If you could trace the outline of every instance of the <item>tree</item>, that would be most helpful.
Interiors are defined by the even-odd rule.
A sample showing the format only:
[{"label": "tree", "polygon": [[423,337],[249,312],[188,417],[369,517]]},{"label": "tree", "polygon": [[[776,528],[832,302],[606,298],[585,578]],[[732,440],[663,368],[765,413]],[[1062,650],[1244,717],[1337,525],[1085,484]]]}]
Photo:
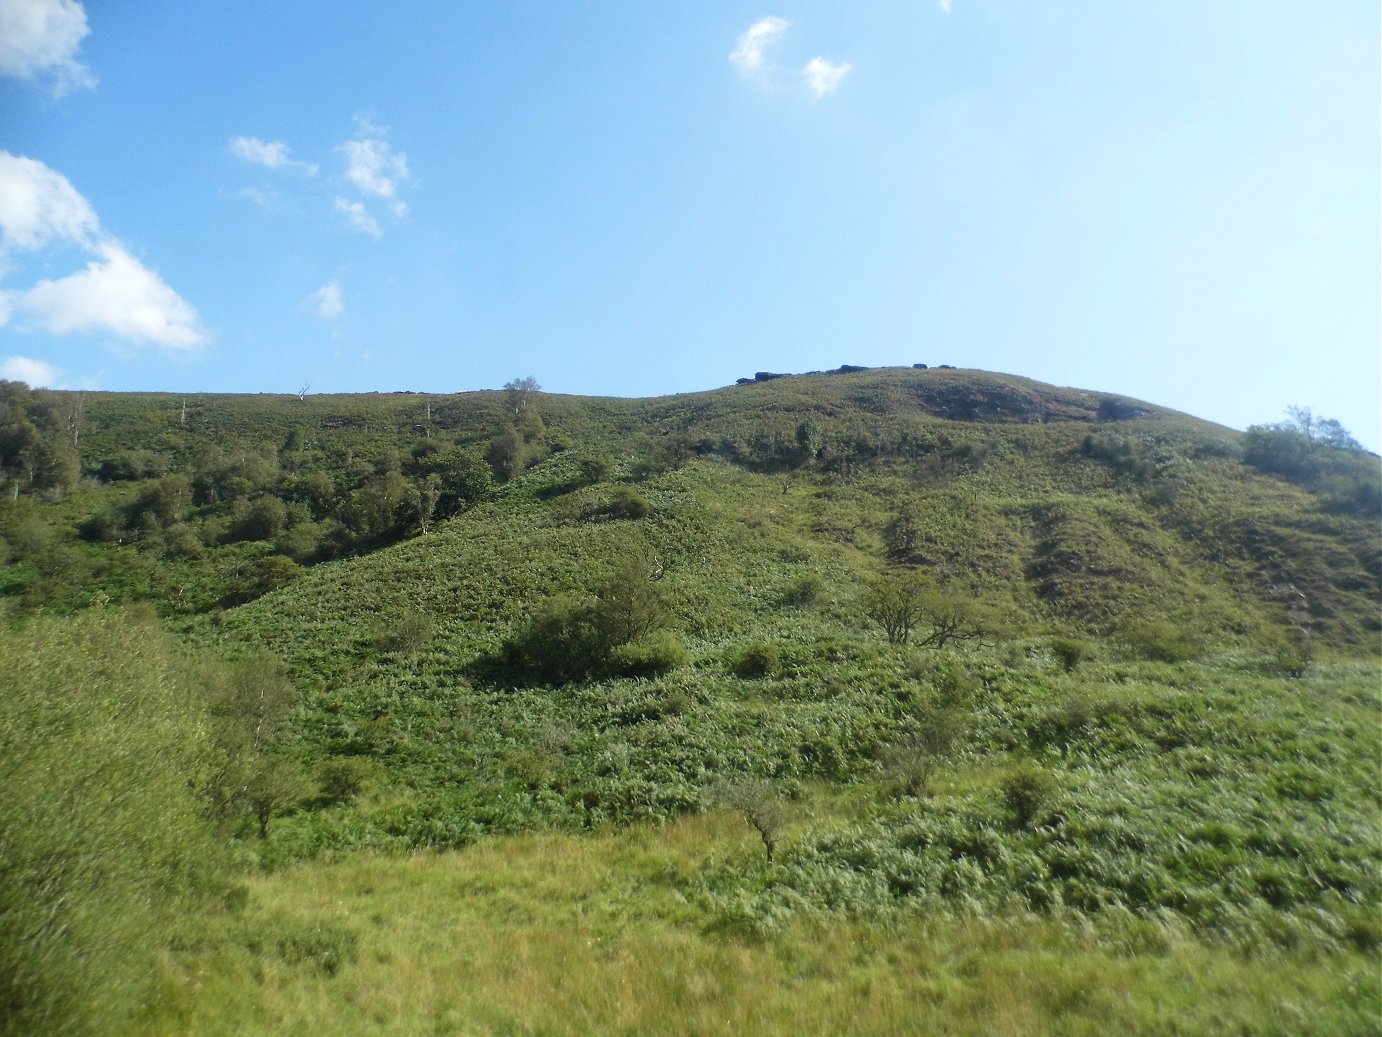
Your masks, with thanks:
[{"label": "tree", "polygon": [[270,818],[301,794],[301,779],[296,767],[276,752],[290,727],[297,694],[282,663],[266,656],[257,659],[206,667],[201,677],[209,692],[212,737],[219,751],[218,764],[208,784],[215,818],[228,823],[247,812],[256,820],[260,837],[267,837]]},{"label": "tree", "polygon": [[777,845],[787,822],[787,813],[775,791],[768,782],[758,779],[752,779],[734,784],[718,785],[713,794],[713,799],[739,812],[759,835],[765,850],[767,862],[772,865]]},{"label": "tree", "polygon": [[528,376],[521,378],[517,378],[505,384],[503,388],[506,396],[505,405],[510,416],[515,423],[519,423],[532,404],[541,387],[534,377]]},{"label": "tree", "polygon": [[[910,642],[924,647],[941,648],[953,642],[980,639],[984,633],[983,617],[969,599],[934,584],[916,572],[888,573],[874,581],[863,598],[864,613],[882,628],[891,643],[904,645]],[[914,643],[911,635],[920,627],[924,632]]]}]

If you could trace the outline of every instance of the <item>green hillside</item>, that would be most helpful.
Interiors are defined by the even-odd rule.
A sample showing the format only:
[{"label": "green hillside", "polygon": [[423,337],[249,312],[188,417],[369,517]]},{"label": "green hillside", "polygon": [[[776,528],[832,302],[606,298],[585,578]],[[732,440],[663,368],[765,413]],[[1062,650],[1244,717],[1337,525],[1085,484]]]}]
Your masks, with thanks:
[{"label": "green hillside", "polygon": [[[971,370],[886,369],[774,377],[704,393],[645,400],[557,397],[518,383],[493,393],[285,397],[31,392],[4,385],[1,454],[12,494],[0,510],[10,667],[74,700],[131,678],[101,668],[134,649],[107,647],[102,629],[135,629],[179,706],[205,739],[188,780],[224,861],[180,895],[206,905],[140,939],[163,963],[130,1032],[682,1032],[875,1032],[1374,1032],[1379,1018],[1379,699],[1382,569],[1378,460],[1308,413],[1242,434],[1133,400]],[[66,729],[12,744],[10,788],[43,784]],[[466,941],[415,952],[421,903],[465,916]],[[601,989],[637,990],[638,1008],[555,977],[551,947],[575,957]],[[68,678],[41,653],[69,638],[91,665]],[[528,964],[536,988],[521,993],[499,960],[502,947]],[[13,696],[12,730],[30,730],[43,696]],[[11,809],[0,835],[25,848],[29,806]],[[428,1002],[388,1007],[389,986],[418,981]],[[686,1007],[713,992],[729,1013],[719,1019]],[[35,939],[18,911],[6,939]],[[443,975],[473,969],[479,993]]]}]

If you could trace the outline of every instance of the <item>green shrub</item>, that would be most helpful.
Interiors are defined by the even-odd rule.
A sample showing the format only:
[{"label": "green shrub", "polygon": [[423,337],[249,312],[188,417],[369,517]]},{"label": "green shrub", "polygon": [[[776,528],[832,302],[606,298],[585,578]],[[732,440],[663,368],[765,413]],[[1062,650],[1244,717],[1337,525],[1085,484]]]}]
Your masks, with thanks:
[{"label": "green shrub", "polygon": [[782,664],[781,652],[776,643],[757,641],[740,648],[730,659],[729,670],[738,677],[749,679],[771,677],[779,674]]},{"label": "green shrub", "polygon": [[627,676],[657,676],[686,665],[690,658],[687,650],[675,633],[667,630],[656,630],[640,639],[616,648],[611,656],[610,671]]},{"label": "green shrub", "polygon": [[1030,827],[1046,809],[1057,789],[1055,780],[1048,770],[1028,760],[1003,779],[1001,786],[1004,801],[1011,812],[1016,823],[1022,827]]},{"label": "green shrub", "polygon": [[422,613],[410,611],[402,616],[380,635],[378,642],[379,646],[386,651],[398,652],[407,655],[415,655],[424,649],[432,640],[434,625],[431,617]]},{"label": "green shrub", "polygon": [[646,518],[653,513],[653,508],[644,497],[631,487],[621,486],[615,488],[606,509],[608,514],[613,518],[634,520]]},{"label": "green shrub", "polygon": [[804,607],[814,604],[823,598],[826,588],[825,581],[817,573],[807,573],[788,583],[781,592],[780,600],[785,605],[793,607]]},{"label": "green shrub", "polygon": [[378,762],[366,757],[347,756],[331,758],[321,763],[317,769],[317,779],[321,800],[327,805],[353,802],[371,785],[382,779],[385,773],[384,768]]},{"label": "green shrub", "polygon": [[1296,679],[1303,677],[1314,660],[1314,644],[1308,633],[1299,629],[1294,629],[1289,632],[1281,635],[1269,642],[1267,670],[1273,675]]},{"label": "green shrub", "polygon": [[1051,641],[1050,646],[1052,653],[1066,671],[1073,671],[1089,655],[1089,645],[1085,642],[1074,638],[1064,637],[1057,637]]},{"label": "green shrub", "polygon": [[0,639],[0,913],[0,1033],[85,1035],[120,1032],[131,1014],[151,997],[160,946],[171,933],[175,917],[212,893],[219,881],[218,854],[193,791],[204,784],[212,756],[197,684],[186,678],[154,622],[109,610],[95,610],[71,619],[40,618]]}]

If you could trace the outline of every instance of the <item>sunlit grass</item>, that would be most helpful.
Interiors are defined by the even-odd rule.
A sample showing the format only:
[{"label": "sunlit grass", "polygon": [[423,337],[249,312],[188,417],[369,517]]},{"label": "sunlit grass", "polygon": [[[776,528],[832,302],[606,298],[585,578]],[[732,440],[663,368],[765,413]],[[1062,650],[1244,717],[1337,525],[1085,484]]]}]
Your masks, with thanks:
[{"label": "sunlit grass", "polygon": [[590,836],[544,835],[488,839],[462,852],[393,859],[361,855],[338,863],[301,865],[251,882],[255,913],[350,927],[359,933],[358,959],[334,975],[253,956],[230,945],[168,966],[169,997],[163,1014],[141,1031],[150,1035],[391,1034],[848,1034],[1374,1033],[1380,1020],[1376,960],[1360,954],[1242,956],[1200,943],[1177,928],[1034,918],[910,920],[889,927],[840,922],[795,924],[770,939],[745,942],[707,932],[705,916],[676,892],[676,878],[712,857],[751,850],[751,834],[735,817],[712,814],[661,827]]}]

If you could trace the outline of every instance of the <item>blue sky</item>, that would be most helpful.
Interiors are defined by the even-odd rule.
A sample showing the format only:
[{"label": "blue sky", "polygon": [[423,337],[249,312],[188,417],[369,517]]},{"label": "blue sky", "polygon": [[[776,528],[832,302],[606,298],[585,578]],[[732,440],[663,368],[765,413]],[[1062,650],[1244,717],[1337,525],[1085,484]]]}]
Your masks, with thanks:
[{"label": "blue sky", "polygon": [[222,0],[0,0],[0,376],[71,388],[270,392],[461,391],[532,373],[551,392],[638,396],[713,388],[755,371],[946,362],[1138,397],[1237,427],[1281,419],[1291,403],[1340,420],[1374,451],[1380,445],[1379,12],[1376,2],[916,0],[563,4]]}]

